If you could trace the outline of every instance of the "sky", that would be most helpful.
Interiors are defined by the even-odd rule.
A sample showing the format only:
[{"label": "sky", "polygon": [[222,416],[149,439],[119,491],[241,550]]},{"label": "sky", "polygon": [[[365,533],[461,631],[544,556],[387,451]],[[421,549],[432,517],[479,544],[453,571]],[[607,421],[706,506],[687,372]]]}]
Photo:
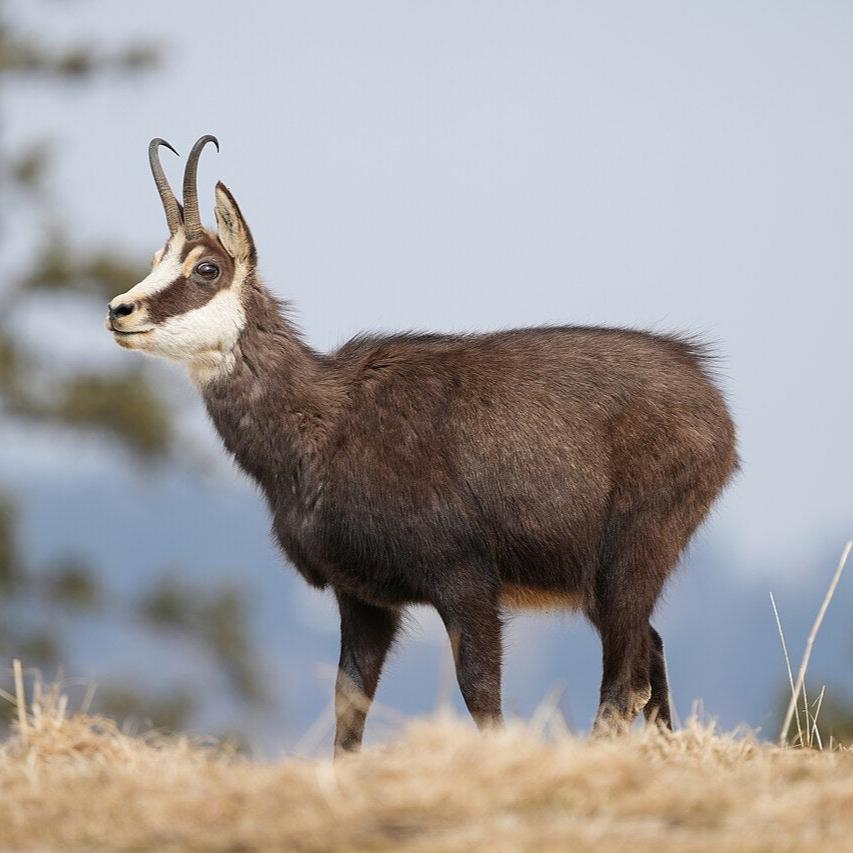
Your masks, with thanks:
[{"label": "sky", "polygon": [[[720,501],[699,540],[725,559],[712,568],[727,583],[822,590],[832,566],[815,564],[815,554],[835,554],[853,533],[853,396],[851,388],[853,293],[853,5],[841,2],[595,2],[331,2],[219,4],[149,0],[144,4],[16,1],[6,5],[36,32],[53,41],[152,42],[164,51],[162,69],[134,83],[116,79],[78,90],[26,86],[4,93],[9,145],[47,135],[61,151],[54,189],[81,244],[109,239],[146,257],[163,243],[166,225],[145,157],[150,137],[164,136],[184,155],[202,133],[216,133],[222,153],[206,150],[198,173],[203,214],[212,223],[212,185],[220,178],[232,189],[254,233],[264,280],[291,304],[310,344],[328,350],[362,330],[484,330],[552,322],[626,326],[701,334],[719,354],[718,373],[738,426],[742,471]],[[35,493],[61,478],[91,482],[104,474],[104,449],[96,442],[48,437],[36,429],[4,443],[0,459],[7,476]],[[23,333],[40,342],[48,331],[57,358],[116,365],[129,358],[90,319],[39,310],[20,318]],[[219,458],[215,437],[177,368],[172,371],[186,427],[213,460]],[[215,488],[244,497],[257,517],[264,511],[246,482],[220,462]],[[7,266],[33,233],[15,222]],[[182,165],[164,151],[164,162],[177,186]]]}]

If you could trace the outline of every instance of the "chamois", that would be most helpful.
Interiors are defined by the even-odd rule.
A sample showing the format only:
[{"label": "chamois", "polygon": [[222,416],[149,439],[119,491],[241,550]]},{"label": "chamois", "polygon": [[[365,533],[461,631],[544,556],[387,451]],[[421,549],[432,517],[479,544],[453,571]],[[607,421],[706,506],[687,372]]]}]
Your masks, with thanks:
[{"label": "chamois", "polygon": [[275,535],[285,554],[310,585],[333,590],[340,610],[341,648],[336,691],[336,753],[357,748],[386,656],[408,605],[429,604],[438,611],[450,636],[460,690],[475,721],[482,726],[501,721],[502,614],[512,608],[575,608],[584,613],[600,634],[604,664],[595,732],[624,731],[642,710],[647,720],[671,728],[668,682],[662,640],[649,622],[657,600],[684,547],[737,466],[735,431],[722,396],[709,376],[706,350],[693,340],[623,329],[571,326],[529,328],[483,334],[403,334],[356,337],[331,354],[319,354],[308,347],[259,278],[255,245],[238,205],[221,181],[215,187],[216,234],[204,228],[200,219],[195,175],[201,150],[216,138],[206,134],[194,144],[186,164],[182,208],[169,186],[159,159],[160,138],[149,143],[149,162],[165,211],[170,234],[146,279],[110,301],[107,326],[120,346],[185,362],[226,448],[267,497]]}]

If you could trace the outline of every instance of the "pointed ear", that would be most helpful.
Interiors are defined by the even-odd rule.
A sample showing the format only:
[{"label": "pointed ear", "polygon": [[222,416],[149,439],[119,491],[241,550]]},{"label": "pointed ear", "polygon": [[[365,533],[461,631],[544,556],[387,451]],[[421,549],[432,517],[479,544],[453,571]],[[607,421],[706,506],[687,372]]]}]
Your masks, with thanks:
[{"label": "pointed ear", "polygon": [[237,261],[254,263],[256,256],[253,239],[237,204],[229,190],[222,182],[218,182],[215,189],[215,212],[218,228],[218,236],[226,251]]}]

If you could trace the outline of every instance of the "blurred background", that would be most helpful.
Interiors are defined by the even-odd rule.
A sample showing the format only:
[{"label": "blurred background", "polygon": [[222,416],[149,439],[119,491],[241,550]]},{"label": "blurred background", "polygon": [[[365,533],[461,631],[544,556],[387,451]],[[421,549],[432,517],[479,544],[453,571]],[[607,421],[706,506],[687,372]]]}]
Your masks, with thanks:
[{"label": "blurred background", "polygon": [[[329,739],[331,685],[337,657],[337,616],[330,597],[309,589],[278,556],[259,493],[226,459],[189,381],[179,368],[121,351],[102,329],[106,300],[141,279],[167,232],[145,155],[149,138],[162,135],[183,153],[205,131],[218,134],[223,152],[206,152],[200,167],[201,206],[212,223],[212,185],[220,177],[232,188],[253,230],[266,283],[293,304],[310,345],[326,350],[362,330],[482,330],[548,322],[593,323],[701,333],[720,354],[719,374],[740,429],[743,469],[695,541],[661,603],[656,622],[666,642],[675,704],[683,718],[697,699],[727,728],[744,721],[775,737],[788,681],[767,592],[775,593],[791,653],[797,659],[845,540],[853,536],[853,399],[850,379],[853,239],[853,5],[835,2],[741,3],[364,2],[119,4],[93,0],[4,0],[0,33],[0,217],[0,688],[8,689],[10,661],[96,683],[95,708],[134,725],[224,735],[265,754],[321,748]],[[600,667],[598,638],[575,616],[513,617],[507,633],[506,707],[524,717],[552,695],[576,729],[588,730],[595,708]],[[403,715],[427,713],[446,700],[459,706],[445,637],[432,613],[414,611],[408,633],[386,670],[367,737],[379,737]],[[842,737],[853,735],[853,575],[843,580],[817,642],[808,690],[827,686],[822,725]],[[164,151],[164,163],[178,186],[183,163]]]}]

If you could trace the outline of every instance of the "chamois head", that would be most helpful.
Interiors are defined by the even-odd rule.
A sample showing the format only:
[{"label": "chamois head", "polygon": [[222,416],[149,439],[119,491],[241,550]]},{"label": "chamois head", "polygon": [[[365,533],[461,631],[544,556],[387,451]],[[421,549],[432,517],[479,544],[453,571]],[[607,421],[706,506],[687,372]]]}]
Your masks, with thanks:
[{"label": "chamois head", "polygon": [[215,137],[206,134],[197,141],[190,152],[184,175],[182,207],[170,188],[159,159],[159,146],[175,150],[165,141],[156,137],[149,145],[149,162],[165,211],[170,234],[164,246],[156,252],[150,274],[129,290],[111,300],[106,325],[119,345],[184,362],[201,375],[219,368],[229,356],[245,323],[241,286],[255,264],[255,250],[250,232],[231,193],[220,181],[215,188],[215,213],[218,227],[215,233],[204,228],[200,219],[196,181],[197,163],[202,150],[208,142],[218,143]]}]

